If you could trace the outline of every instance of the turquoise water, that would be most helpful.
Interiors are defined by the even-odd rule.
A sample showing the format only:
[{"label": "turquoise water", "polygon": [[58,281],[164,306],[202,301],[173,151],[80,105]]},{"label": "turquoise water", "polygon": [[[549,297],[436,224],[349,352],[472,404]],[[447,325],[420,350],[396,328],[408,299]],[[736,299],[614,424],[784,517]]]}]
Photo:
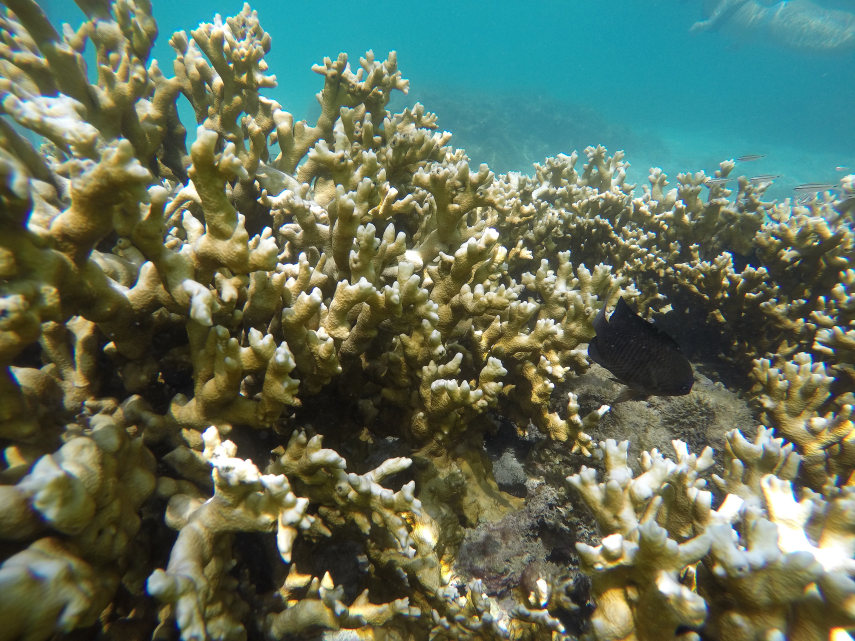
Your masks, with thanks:
[{"label": "turquoise water", "polygon": [[[381,1],[365,5],[333,0],[322,3],[291,3],[266,0],[252,3],[274,43],[267,61],[280,86],[268,93],[298,117],[313,119],[317,111],[313,95],[320,89],[322,79],[311,71],[311,65],[345,50],[353,63],[369,48],[380,57],[396,49],[401,71],[412,82],[409,96],[396,98],[395,108],[420,100],[439,115],[439,126],[454,133],[453,144],[466,149],[475,164],[485,161],[496,171],[526,170],[546,156],[599,144],[626,151],[631,181],[644,182],[649,166],[659,166],[672,176],[681,171],[714,170],[720,161],[747,154],[766,154],[765,159],[737,166],[737,174],[782,174],[768,194],[780,198],[789,196],[793,185],[805,182],[837,182],[842,174],[835,167],[855,168],[855,51],[819,54],[773,45],[764,34],[734,34],[730,30],[690,33],[691,24],[706,17],[701,2],[574,2],[553,0],[536,3],[438,1],[411,5]],[[229,16],[241,10],[242,2],[153,2],[160,33],[154,56],[164,62],[172,59],[167,36],[177,29],[193,29],[200,21],[210,21],[215,11]],[[43,3],[52,17],[76,23],[81,15],[70,0],[50,0]],[[855,9],[855,3],[838,0],[835,8]]]}]

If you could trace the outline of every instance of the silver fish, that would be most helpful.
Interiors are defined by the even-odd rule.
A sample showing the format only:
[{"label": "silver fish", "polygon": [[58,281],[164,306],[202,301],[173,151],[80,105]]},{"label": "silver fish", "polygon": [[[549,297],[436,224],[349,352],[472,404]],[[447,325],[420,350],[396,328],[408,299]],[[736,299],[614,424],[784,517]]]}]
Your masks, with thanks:
[{"label": "silver fish", "polygon": [[766,154],[748,154],[736,158],[737,161],[742,162],[746,162],[755,161],[766,157]]},{"label": "silver fish", "polygon": [[795,186],[793,189],[795,191],[802,191],[815,192],[826,191],[831,190],[836,188],[836,185],[827,183],[806,183]]},{"label": "silver fish", "polygon": [[731,178],[716,177],[718,178],[709,177],[702,183],[708,187],[715,187],[722,186],[730,182]]},{"label": "silver fish", "polygon": [[775,175],[769,174],[765,174],[761,175],[754,176],[749,178],[749,181],[753,183],[766,182],[770,182],[782,176],[779,174]]}]

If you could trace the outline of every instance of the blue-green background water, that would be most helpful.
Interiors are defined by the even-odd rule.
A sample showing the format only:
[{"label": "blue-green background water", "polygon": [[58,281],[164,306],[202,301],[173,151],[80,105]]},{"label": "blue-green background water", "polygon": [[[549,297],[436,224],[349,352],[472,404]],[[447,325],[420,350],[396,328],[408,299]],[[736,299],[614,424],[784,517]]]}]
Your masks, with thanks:
[{"label": "blue-green background water", "polygon": [[[767,154],[762,160],[737,167],[737,174],[782,174],[768,194],[781,198],[791,195],[791,186],[804,182],[838,182],[841,172],[835,167],[855,168],[855,53],[817,54],[774,46],[761,37],[738,37],[726,32],[689,33],[690,25],[706,16],[701,2],[602,0],[586,2],[550,0],[532,3],[443,0],[407,5],[390,1],[301,3],[259,0],[251,3],[274,42],[267,60],[280,85],[267,93],[299,118],[314,120],[318,110],[314,97],[323,79],[311,71],[311,65],[345,50],[354,66],[368,48],[382,59],[389,50],[397,50],[400,70],[411,82],[410,95],[396,97],[393,108],[419,101],[438,114],[440,127],[454,133],[452,143],[467,150],[474,163],[488,162],[494,171],[531,170],[531,164],[551,155],[596,144],[626,151],[632,182],[644,183],[649,166],[659,166],[672,176],[681,171],[714,170],[722,160],[748,154]],[[180,28],[189,31],[218,12],[226,16],[239,12],[243,3],[237,0],[168,2],[153,0],[160,33],[154,55],[171,75],[169,35]],[[53,18],[78,24],[81,14],[71,0],[45,0],[42,4]],[[835,0],[838,7],[855,11],[855,1]]]}]

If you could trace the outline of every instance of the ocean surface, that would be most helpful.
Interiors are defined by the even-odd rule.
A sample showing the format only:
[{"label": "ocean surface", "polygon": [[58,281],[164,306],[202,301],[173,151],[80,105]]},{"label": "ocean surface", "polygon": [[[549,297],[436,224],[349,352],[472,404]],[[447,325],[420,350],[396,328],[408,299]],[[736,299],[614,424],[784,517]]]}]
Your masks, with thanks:
[{"label": "ocean surface", "polygon": [[[747,31],[729,23],[711,31],[689,31],[694,23],[709,16],[713,3],[668,0],[575,2],[552,0],[523,4],[504,0],[489,3],[445,0],[409,5],[381,0],[366,4],[331,0],[319,4],[258,0],[252,4],[273,40],[268,65],[279,81],[277,89],[266,92],[296,116],[313,122],[319,111],[314,96],[323,82],[310,68],[325,57],[347,51],[353,67],[369,48],[380,58],[396,49],[400,69],[411,82],[408,96],[396,96],[392,110],[420,101],[438,115],[440,127],[453,133],[452,144],[466,149],[474,165],[486,161],[495,172],[527,171],[544,157],[600,144],[625,151],[631,182],[645,185],[649,167],[660,166],[672,177],[680,172],[704,170],[710,175],[722,160],[757,154],[765,157],[736,165],[735,175],[780,174],[766,195],[785,199],[800,182],[837,184],[842,174],[855,172],[855,47],[821,52],[780,42],[762,30]],[[168,37],[176,30],[191,30],[218,12],[227,17],[241,11],[242,1],[153,1],[160,33],[153,55],[164,63],[173,59]],[[71,0],[46,0],[40,3],[52,18],[77,24],[82,15]],[[855,0],[790,0],[793,6],[855,13]],[[759,6],[782,7],[788,3],[756,2]],[[189,130],[192,117],[183,118]]]}]

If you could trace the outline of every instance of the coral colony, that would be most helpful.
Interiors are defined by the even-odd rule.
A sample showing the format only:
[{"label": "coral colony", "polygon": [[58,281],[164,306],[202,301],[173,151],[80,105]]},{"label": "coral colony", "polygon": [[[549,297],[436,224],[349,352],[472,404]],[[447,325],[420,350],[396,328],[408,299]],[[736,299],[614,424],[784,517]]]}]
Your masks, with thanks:
[{"label": "coral colony", "polygon": [[[421,104],[394,114],[385,109],[392,91],[408,91],[393,54],[381,62],[369,51],[354,72],[343,54],[314,67],[322,82],[318,123],[298,122],[276,101],[264,57],[272,43],[252,9],[170,36],[175,61],[149,61],[156,30],[149,1],[82,2],[90,19],[76,30],[55,31],[34,0],[4,0],[0,82],[0,446],[0,639],[100,638],[263,639],[796,639],[843,639],[855,624],[855,428],[855,269],[852,265],[855,176],[804,204],[764,202],[764,184],[733,176],[733,160],[714,173],[679,174],[673,185],[655,168],[643,190],[626,184],[623,158],[600,147],[547,159],[531,176],[473,168]],[[677,317],[675,337],[697,368],[690,395],[624,401],[643,412],[680,417],[672,447],[630,453],[641,437],[616,421],[621,404],[597,401],[617,385],[586,357],[598,311],[623,297],[646,318]],[[721,429],[713,450],[698,434],[715,399],[730,394],[721,381],[747,398],[751,421]],[[484,444],[504,430],[541,461],[491,458]],[[532,510],[549,502],[549,520],[579,524],[548,540],[530,530],[548,519]],[[546,553],[513,575],[511,557],[488,542]],[[181,122],[175,103],[182,95],[192,106],[196,123]],[[541,474],[550,451],[568,463]],[[700,335],[711,356],[691,347],[690,339]],[[517,495],[496,482],[513,476]],[[187,150],[185,126],[197,129]],[[87,45],[98,67],[86,68]]]}]

